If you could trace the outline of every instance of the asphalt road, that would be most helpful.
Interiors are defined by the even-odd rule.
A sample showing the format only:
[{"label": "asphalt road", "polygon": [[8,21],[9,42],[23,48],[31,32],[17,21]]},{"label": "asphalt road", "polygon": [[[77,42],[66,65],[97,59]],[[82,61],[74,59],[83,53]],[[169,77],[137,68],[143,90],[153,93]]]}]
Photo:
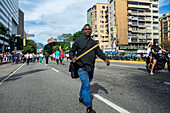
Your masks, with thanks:
[{"label": "asphalt road", "polygon": [[[107,68],[104,62],[96,62],[95,76],[91,84],[91,90],[93,102],[93,107],[97,113],[117,113],[121,112],[128,113],[128,112],[135,113],[170,113],[170,73],[166,70],[156,72],[154,76],[150,76],[146,71],[144,65],[140,64],[113,63]],[[78,96],[80,85],[80,79],[71,79],[70,74],[68,71],[68,64],[66,61],[65,65],[58,65],[51,62],[47,65],[38,63],[32,63],[29,65],[22,64],[20,68],[10,75],[10,76],[5,82],[0,81],[0,113],[85,113],[86,110],[84,105],[80,104],[78,101]],[[6,69],[0,67],[0,73]]]}]

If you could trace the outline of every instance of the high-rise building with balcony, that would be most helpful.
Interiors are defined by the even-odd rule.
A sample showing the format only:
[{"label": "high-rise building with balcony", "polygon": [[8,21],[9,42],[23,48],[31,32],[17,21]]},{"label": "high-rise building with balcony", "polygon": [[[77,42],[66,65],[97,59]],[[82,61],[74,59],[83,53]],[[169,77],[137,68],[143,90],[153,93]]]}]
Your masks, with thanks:
[{"label": "high-rise building with balcony", "polygon": [[[109,22],[115,23],[115,25],[117,28],[117,46],[118,44],[120,50],[131,51],[141,50],[144,49],[148,42],[156,40],[159,40],[159,31],[158,26],[159,28],[159,22],[158,18],[159,14],[158,4],[158,0],[108,0],[109,4],[109,6],[113,5],[115,7],[109,8],[110,19]],[[113,37],[112,32],[113,32],[111,28],[113,25],[114,24],[109,24],[109,38],[111,38]]]},{"label": "high-rise building with balcony", "polygon": [[160,27],[160,40],[163,41],[170,41],[170,14],[163,14],[161,18],[159,19]]},{"label": "high-rise building with balcony", "polygon": [[109,43],[108,32],[108,20],[107,22],[108,16],[107,14],[108,4],[100,3],[98,3],[91,8],[87,10],[87,23],[91,25],[92,27],[92,35],[93,39],[99,41],[100,45],[100,46],[103,50],[107,48],[108,48]]},{"label": "high-rise building with balcony", "polygon": [[[18,15],[19,7],[19,0],[0,0],[0,23],[2,23],[4,27],[9,29],[9,35],[16,34],[17,34],[17,27],[19,23],[19,13]],[[9,37],[0,35],[0,51],[5,52],[9,46],[9,41],[8,43]]]}]

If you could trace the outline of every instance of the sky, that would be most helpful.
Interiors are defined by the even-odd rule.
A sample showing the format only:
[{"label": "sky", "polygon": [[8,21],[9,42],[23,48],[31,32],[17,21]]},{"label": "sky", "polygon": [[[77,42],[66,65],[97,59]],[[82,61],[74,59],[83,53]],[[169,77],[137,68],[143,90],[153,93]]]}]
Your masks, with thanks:
[{"label": "sky", "polygon": [[[24,12],[24,21],[25,31],[29,33],[30,34],[35,34],[35,37],[31,37],[28,39],[33,39],[36,43],[40,43],[47,44],[47,40],[52,37],[57,38],[57,36],[61,35],[64,33],[69,33],[73,34],[76,32],[81,30],[83,26],[87,23],[87,10],[91,7],[95,5],[97,3],[107,3],[108,0],[19,0],[19,5],[20,9]],[[159,0],[159,14],[160,18],[164,13],[170,13],[170,0]]]}]

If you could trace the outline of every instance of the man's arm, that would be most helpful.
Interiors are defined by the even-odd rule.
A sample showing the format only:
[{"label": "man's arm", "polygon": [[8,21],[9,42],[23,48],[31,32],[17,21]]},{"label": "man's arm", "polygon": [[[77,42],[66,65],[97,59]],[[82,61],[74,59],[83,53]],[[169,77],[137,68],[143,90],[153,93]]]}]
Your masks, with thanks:
[{"label": "man's arm", "polygon": [[151,42],[147,45],[146,50],[147,50],[151,44]]},{"label": "man's arm", "polygon": [[152,49],[152,53],[156,54],[157,53],[153,50],[155,49]]},{"label": "man's arm", "polygon": [[97,56],[100,56],[98,57],[105,61],[106,65],[109,66],[110,64],[110,62],[106,57],[102,50],[98,47],[96,48]]},{"label": "man's arm", "polygon": [[161,50],[161,51],[166,52],[168,52],[166,50],[162,49]]}]

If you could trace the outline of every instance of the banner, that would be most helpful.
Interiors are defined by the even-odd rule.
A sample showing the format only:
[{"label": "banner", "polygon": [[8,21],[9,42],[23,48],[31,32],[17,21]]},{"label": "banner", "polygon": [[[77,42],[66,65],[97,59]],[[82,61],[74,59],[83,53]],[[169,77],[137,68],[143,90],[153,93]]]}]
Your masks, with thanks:
[{"label": "banner", "polygon": [[23,46],[26,46],[26,39],[24,37],[23,42]]},{"label": "banner", "polygon": [[113,26],[113,37],[116,38],[117,38],[117,26]]}]

